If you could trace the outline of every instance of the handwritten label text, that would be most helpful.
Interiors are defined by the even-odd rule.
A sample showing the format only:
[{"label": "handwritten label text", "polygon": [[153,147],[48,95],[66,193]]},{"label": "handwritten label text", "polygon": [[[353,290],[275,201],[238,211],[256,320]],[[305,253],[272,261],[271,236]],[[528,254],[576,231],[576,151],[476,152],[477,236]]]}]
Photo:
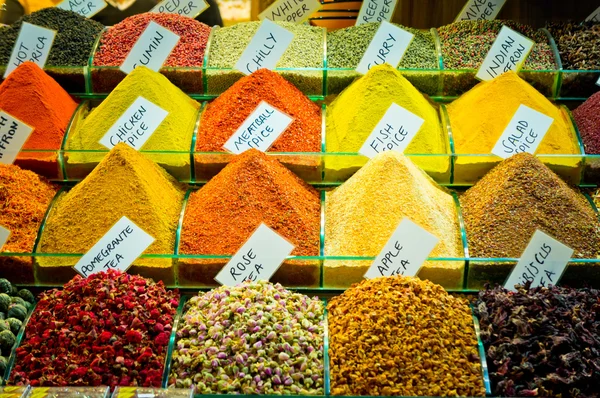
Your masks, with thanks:
[{"label": "handwritten label text", "polygon": [[388,22],[382,22],[364,54],[356,69],[360,74],[366,74],[372,66],[379,65],[387,63],[395,68],[397,67],[413,39],[413,34],[399,27]]},{"label": "handwritten label text", "polygon": [[175,47],[181,37],[153,21],[151,21],[133,46],[120,68],[124,73],[128,74],[138,66],[145,66],[156,72],[160,69]]},{"label": "handwritten label text", "polygon": [[12,71],[24,62],[29,61],[36,63],[40,68],[44,67],[48,57],[55,37],[57,32],[53,30],[31,24],[27,22],[23,22],[18,36],[12,51],[4,76],[4,78],[8,77]]},{"label": "handwritten label text", "polygon": [[261,68],[274,69],[279,60],[293,40],[294,34],[286,29],[265,18],[261,23],[257,31],[237,62],[235,68],[244,74],[248,75]]},{"label": "handwritten label text", "polygon": [[500,31],[490,50],[484,60],[476,75],[477,78],[485,81],[490,80],[502,74],[511,70],[515,71],[519,70],[529,54],[535,43],[531,40],[523,35],[503,25]]}]

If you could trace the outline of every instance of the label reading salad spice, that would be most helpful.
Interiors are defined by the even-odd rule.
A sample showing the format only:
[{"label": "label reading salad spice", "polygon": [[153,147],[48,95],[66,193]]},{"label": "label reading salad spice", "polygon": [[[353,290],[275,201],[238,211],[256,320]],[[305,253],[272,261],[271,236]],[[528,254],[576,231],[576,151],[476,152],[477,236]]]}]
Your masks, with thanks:
[{"label": "label reading salad spice", "polygon": [[511,70],[516,71],[520,69],[535,43],[531,40],[523,35],[505,26],[503,26],[477,73],[476,78],[486,81],[491,80],[500,75]]},{"label": "label reading salad spice", "polygon": [[46,62],[55,37],[57,32],[53,30],[34,25],[27,22],[23,22],[18,36],[12,51],[4,76],[5,78],[22,63],[28,61],[35,62],[40,68],[44,68]]},{"label": "label reading salad spice", "polygon": [[382,22],[364,54],[356,69],[356,71],[362,74],[366,74],[372,66],[379,65],[387,63],[396,68],[400,62],[413,39],[414,35],[407,31],[388,22]]},{"label": "label reading salad spice", "polygon": [[554,119],[540,112],[521,104],[511,120],[501,135],[491,153],[504,159],[508,158],[514,154],[525,152],[534,154],[554,120]]},{"label": "label reading salad spice", "polygon": [[507,0],[468,0],[456,19],[455,22],[467,20],[468,21],[494,20]]},{"label": "label reading salad spice", "polygon": [[163,27],[152,20],[133,46],[122,65],[120,66],[120,70],[128,74],[139,65],[146,66],[157,73],[179,41],[180,36]]},{"label": "label reading salad spice", "polygon": [[436,245],[439,239],[413,222],[409,218],[404,218],[400,223],[381,251],[363,277],[369,279],[384,276],[392,276],[396,275],[413,276],[417,275],[423,263]]},{"label": "label reading salad spice", "polygon": [[136,259],[153,243],[155,239],[149,235],[126,217],[124,215],[77,263],[74,267],[76,271],[85,277],[103,271],[110,269],[115,269],[125,272]]},{"label": "label reading salad spice", "polygon": [[255,34],[237,62],[235,68],[244,74],[248,75],[261,68],[274,69],[281,57],[293,40],[294,34],[286,29],[267,19],[264,19]]},{"label": "label reading salad spice", "polygon": [[159,107],[153,103],[140,96],[134,102],[112,126],[99,142],[110,150],[120,142],[124,142],[134,149],[139,150],[150,137],[168,115],[167,111]]},{"label": "label reading salad spice", "polygon": [[0,111],[0,163],[5,164],[12,164],[26,141],[34,129],[21,121],[2,111]]},{"label": "label reading salad spice", "polygon": [[11,233],[10,230],[7,229],[1,226],[0,227],[0,248],[2,248],[8,239]]},{"label": "label reading salad spice", "polygon": [[313,14],[323,7],[319,0],[278,0],[270,6],[258,16],[260,20],[267,19],[275,22],[280,21],[295,23],[303,23]]},{"label": "label reading salad spice", "polygon": [[362,4],[355,24],[356,26],[372,22],[377,22],[390,21],[392,18],[397,4],[397,0],[365,0]]},{"label": "label reading salad spice", "polygon": [[168,13],[186,16],[191,18],[195,18],[207,9],[209,8],[209,4],[204,0],[163,0],[154,7],[150,12],[157,13]]},{"label": "label reading salad spice", "polygon": [[585,22],[600,22],[600,8],[599,6],[596,10],[585,19]]},{"label": "label reading salad spice", "polygon": [[260,280],[269,280],[286,258],[294,249],[294,245],[289,242],[267,226],[263,222],[219,273],[214,279],[222,285],[235,286],[247,280],[255,281]]},{"label": "label reading salad spice", "polygon": [[514,290],[514,286],[518,284],[523,285],[527,282],[531,282],[531,287],[548,286],[549,284],[556,285],[560,279],[574,251],[574,250],[563,244],[540,230],[536,230],[521,257],[509,276],[504,286],[507,290]]},{"label": "label reading salad spice", "polygon": [[65,0],[57,5],[57,7],[65,10],[74,12],[83,16],[87,18],[90,18],[108,6],[108,4],[103,0]]}]

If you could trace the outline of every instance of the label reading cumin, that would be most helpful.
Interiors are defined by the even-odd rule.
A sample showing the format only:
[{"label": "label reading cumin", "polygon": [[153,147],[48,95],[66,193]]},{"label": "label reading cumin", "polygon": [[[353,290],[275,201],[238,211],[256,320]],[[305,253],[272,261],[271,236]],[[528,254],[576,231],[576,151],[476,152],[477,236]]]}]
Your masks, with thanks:
[{"label": "label reading cumin", "polygon": [[391,23],[383,21],[380,25],[357,67],[356,71],[362,74],[366,74],[372,66],[388,63],[396,69],[415,35]]},{"label": "label reading cumin", "polygon": [[600,8],[599,6],[596,10],[585,19],[585,22],[600,22]]},{"label": "label reading cumin", "polygon": [[0,163],[5,164],[12,164],[16,158],[24,144],[27,140],[34,129],[26,124],[7,113],[0,111]]},{"label": "label reading cumin", "polygon": [[303,23],[314,13],[321,9],[323,4],[318,0],[278,0],[257,16],[260,20],[267,19],[274,21],[281,21],[295,23]]},{"label": "label reading cumin", "polygon": [[355,25],[356,26],[372,22],[377,22],[390,21],[392,18],[397,4],[397,0],[365,0],[362,4]]},{"label": "label reading cumin", "polygon": [[1,226],[0,227],[0,248],[2,248],[8,239],[11,233],[11,231]]},{"label": "label reading cumin", "polygon": [[507,0],[468,0],[454,22],[463,21],[471,21],[492,20],[496,18],[496,17]]},{"label": "label reading cumin", "polygon": [[163,0],[154,7],[150,12],[155,13],[168,13],[186,16],[191,18],[195,18],[207,9],[209,8],[209,4],[204,0]]},{"label": "label reading cumin", "polygon": [[522,66],[533,47],[535,42],[523,35],[503,25],[500,31],[490,50],[486,56],[475,77],[483,81],[491,80],[500,75],[511,70],[518,71]]},{"label": "label reading cumin", "polygon": [[24,62],[29,61],[33,62],[41,68],[44,68],[55,38],[57,31],[31,24],[27,22],[23,22],[18,36],[14,46],[7,66],[4,75],[5,79],[11,72]]},{"label": "label reading cumin", "polygon": [[157,73],[180,40],[181,37],[153,21],[150,22],[133,46],[120,68],[124,73],[128,74],[138,66],[145,66]]},{"label": "label reading cumin", "polygon": [[87,18],[90,18],[108,6],[108,4],[103,0],[65,0],[60,3],[56,6],[59,8],[77,13]]}]

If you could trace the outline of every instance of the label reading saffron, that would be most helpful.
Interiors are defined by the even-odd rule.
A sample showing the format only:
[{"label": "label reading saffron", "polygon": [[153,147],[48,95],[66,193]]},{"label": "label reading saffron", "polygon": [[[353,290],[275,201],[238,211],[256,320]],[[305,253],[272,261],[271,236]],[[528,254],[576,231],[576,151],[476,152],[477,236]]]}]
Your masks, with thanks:
[{"label": "label reading saffron", "polygon": [[496,17],[507,0],[468,0],[454,22],[463,21],[471,21],[492,20],[496,18]]},{"label": "label reading saffron", "polygon": [[167,116],[168,112],[144,98],[140,96],[134,102],[111,127],[99,142],[110,150],[120,142],[124,142],[134,149],[139,150],[155,131]]},{"label": "label reading saffron", "polygon": [[523,152],[534,154],[554,120],[554,119],[533,109],[521,104],[498,140],[492,151],[493,154],[505,159],[515,154]]},{"label": "label reading saffron", "polygon": [[400,223],[394,232],[365,274],[364,278],[369,279],[384,276],[392,276],[396,275],[413,276],[417,275],[422,265],[438,242],[439,239],[413,222],[409,218],[404,218]]},{"label": "label reading saffron", "polygon": [[397,4],[397,0],[365,0],[362,4],[355,24],[356,26],[372,22],[377,22],[390,21],[392,18]]},{"label": "label reading saffron", "polygon": [[600,22],[600,8],[599,6],[596,10],[585,19],[585,22]]},{"label": "label reading saffron", "polygon": [[264,280],[268,281],[277,270],[286,258],[294,249],[294,245],[289,242],[267,226],[262,223],[219,273],[214,279],[222,285],[235,286],[247,280],[253,281]]},{"label": "label reading saffron", "polygon": [[6,113],[0,110],[0,163],[5,164],[12,164],[26,141],[34,129],[21,121]]},{"label": "label reading saffron", "polygon": [[274,21],[282,21],[294,23],[303,23],[314,13],[321,9],[323,4],[318,0],[278,0],[257,16],[260,20],[267,19]]},{"label": "label reading saffron", "polygon": [[154,7],[150,12],[157,13],[168,13],[186,16],[191,18],[195,18],[207,9],[209,8],[209,4],[204,0],[163,0]]},{"label": "label reading saffron", "polygon": [[108,6],[108,4],[103,0],[65,0],[57,5],[57,7],[65,10],[74,12],[83,16],[87,18],[90,18]]},{"label": "label reading saffron", "polygon": [[511,70],[518,71],[522,66],[534,45],[534,41],[515,31],[505,26],[503,26],[477,73],[476,78],[486,81],[491,80],[500,75]]},{"label": "label reading saffron", "polygon": [[124,216],[116,223],[109,230],[77,263],[73,268],[84,277],[103,271],[111,269],[119,270],[125,272],[136,259],[153,243],[155,239],[126,217]]},{"label": "label reading saffron", "polygon": [[24,62],[29,61],[33,62],[43,69],[46,62],[55,37],[57,32],[53,30],[34,25],[27,22],[23,22],[18,36],[14,46],[7,66],[4,75],[5,80],[9,76],[11,72]]},{"label": "label reading saffron", "polygon": [[265,101],[261,101],[255,110],[246,118],[242,124],[230,138],[225,143],[224,148],[235,154],[239,154],[249,149],[254,148],[264,152],[268,150],[279,136],[284,132],[294,119],[286,114],[273,107]]},{"label": "label reading saffron", "polygon": [[558,283],[574,251],[574,250],[541,231],[542,230],[536,230],[521,257],[509,276],[504,286],[507,290],[515,290],[514,287],[518,284],[523,285],[527,282],[531,282],[531,287],[554,285]]},{"label": "label reading saffron", "polygon": [[400,62],[413,39],[414,35],[407,31],[388,22],[382,22],[364,54],[355,71],[365,75],[372,66],[379,65],[387,63],[396,68]]},{"label": "label reading saffron", "polygon": [[153,21],[150,22],[133,46],[120,68],[124,73],[128,74],[138,66],[146,66],[157,73],[179,41],[180,37],[176,34],[165,28]]},{"label": "label reading saffron", "polygon": [[265,18],[261,23],[257,31],[243,52],[236,64],[235,68],[244,74],[248,75],[261,68],[274,69],[281,57],[293,40],[294,34],[286,29]]},{"label": "label reading saffron", "polygon": [[11,233],[10,230],[7,229],[1,226],[0,227],[0,248],[2,248],[7,241]]}]

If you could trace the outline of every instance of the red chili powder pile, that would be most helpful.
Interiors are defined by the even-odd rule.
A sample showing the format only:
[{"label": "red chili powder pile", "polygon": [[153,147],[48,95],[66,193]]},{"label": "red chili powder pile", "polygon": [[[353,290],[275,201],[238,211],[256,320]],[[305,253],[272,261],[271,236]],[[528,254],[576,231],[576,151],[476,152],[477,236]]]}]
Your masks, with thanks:
[{"label": "red chili powder pile", "polygon": [[600,92],[593,95],[572,112],[577,126],[580,132],[585,148],[585,152],[588,154],[600,154]]}]

